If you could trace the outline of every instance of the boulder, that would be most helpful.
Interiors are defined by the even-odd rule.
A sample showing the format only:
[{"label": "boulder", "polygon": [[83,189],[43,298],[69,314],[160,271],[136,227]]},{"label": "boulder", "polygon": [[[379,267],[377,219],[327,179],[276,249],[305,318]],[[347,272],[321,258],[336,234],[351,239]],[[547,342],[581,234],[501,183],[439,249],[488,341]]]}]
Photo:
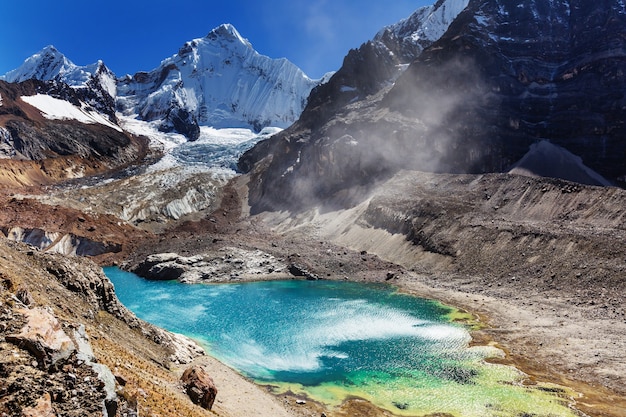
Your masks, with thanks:
[{"label": "boulder", "polygon": [[133,272],[142,277],[152,280],[176,280],[184,272],[184,268],[177,263],[177,262],[180,257],[177,253],[162,253],[158,254],[154,254],[149,256],[134,269]]},{"label": "boulder", "polygon": [[185,370],[181,378],[183,384],[188,395],[193,403],[198,405],[204,409],[211,410],[217,394],[217,389],[214,382],[203,367],[194,366]]},{"label": "boulder", "polygon": [[301,265],[294,263],[293,263],[288,266],[288,270],[293,276],[306,278],[308,280],[318,280],[321,278],[315,274],[311,272],[305,267]]},{"label": "boulder", "polygon": [[69,337],[62,329],[57,319],[48,310],[41,308],[35,308],[31,309],[20,309],[16,311],[26,317],[26,324],[21,330],[19,334],[7,335],[6,340],[11,343],[24,348],[34,355],[37,360],[40,367],[45,368],[56,365],[60,361],[67,360],[75,350],[75,345]]}]

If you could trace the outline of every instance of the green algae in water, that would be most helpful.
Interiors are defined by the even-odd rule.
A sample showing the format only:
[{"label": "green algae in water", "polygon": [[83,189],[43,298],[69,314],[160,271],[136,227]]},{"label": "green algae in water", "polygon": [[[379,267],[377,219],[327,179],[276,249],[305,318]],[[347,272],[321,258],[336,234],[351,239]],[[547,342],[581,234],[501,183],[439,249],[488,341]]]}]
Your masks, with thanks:
[{"label": "green algae in water", "polygon": [[504,416],[518,417],[522,415],[564,417],[581,415],[568,407],[574,393],[547,386],[524,386],[525,375],[512,367],[487,363],[485,359],[502,353],[491,347],[468,347],[471,339],[467,328],[452,321],[459,316],[455,310],[436,302],[400,293],[388,285],[325,281],[279,281],[210,285],[187,285],[170,282],[147,281],[113,267],[104,270],[114,283],[119,299],[141,318],[172,331],[188,335],[201,342],[213,356],[261,384],[271,385],[277,393],[289,391],[306,395],[331,406],[339,405],[347,398],[360,397],[397,415],[416,416],[438,413],[467,417]]}]

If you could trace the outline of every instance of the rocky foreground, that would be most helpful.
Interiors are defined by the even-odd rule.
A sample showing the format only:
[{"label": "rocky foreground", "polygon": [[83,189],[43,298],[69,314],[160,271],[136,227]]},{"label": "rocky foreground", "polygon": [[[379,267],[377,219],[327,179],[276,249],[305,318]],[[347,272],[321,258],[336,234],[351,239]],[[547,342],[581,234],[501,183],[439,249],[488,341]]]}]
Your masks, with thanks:
[{"label": "rocky foreground", "polygon": [[[117,408],[114,415],[210,415],[192,403],[180,378],[189,362],[205,364],[219,391],[212,412],[218,415],[388,415],[358,400],[349,401],[339,410],[325,410],[321,405],[291,397],[276,398],[205,357],[201,357],[194,345],[139,321],[116,300],[111,285],[92,260],[102,264],[116,263],[152,278],[170,277],[189,282],[234,281],[293,277],[385,281],[422,296],[436,298],[476,314],[487,327],[474,333],[476,343],[495,343],[507,353],[506,361],[523,369],[533,379],[568,385],[582,394],[575,407],[591,416],[622,416],[626,406],[626,311],[624,307],[626,259],[624,211],[626,192],[620,189],[583,186],[565,181],[496,174],[484,175],[444,175],[402,172],[373,191],[350,194],[351,207],[290,212],[268,212],[250,217],[247,212],[247,177],[237,177],[222,188],[211,189],[212,197],[205,209],[175,219],[164,214],[129,223],[112,215],[114,205],[129,205],[130,193],[115,199],[115,182],[87,191],[47,190],[54,205],[40,203],[36,193],[3,196],[3,230],[40,230],[60,236],[67,234],[119,245],[89,258],[50,253],[40,238],[37,248],[0,239],[0,274],[2,278],[0,370],[2,374],[0,411],[8,415],[39,415],[52,409],[55,415],[102,415],[107,406]],[[23,329],[32,316],[44,317],[61,349],[30,348]],[[89,214],[79,209],[86,196],[93,197],[99,193],[106,206],[92,205]],[[150,186],[134,196],[140,202]]]}]

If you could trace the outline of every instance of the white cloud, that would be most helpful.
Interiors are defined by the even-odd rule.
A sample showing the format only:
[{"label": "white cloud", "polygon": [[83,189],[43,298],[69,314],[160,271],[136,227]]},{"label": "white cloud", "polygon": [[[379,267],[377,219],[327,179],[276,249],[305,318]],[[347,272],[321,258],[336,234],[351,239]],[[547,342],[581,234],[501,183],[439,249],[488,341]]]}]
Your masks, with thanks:
[{"label": "white cloud", "polygon": [[318,39],[318,42],[333,42],[337,37],[337,28],[340,24],[337,20],[338,16],[332,13],[332,11],[328,6],[328,0],[323,0],[310,5],[306,13],[305,21],[305,27],[308,35]]}]

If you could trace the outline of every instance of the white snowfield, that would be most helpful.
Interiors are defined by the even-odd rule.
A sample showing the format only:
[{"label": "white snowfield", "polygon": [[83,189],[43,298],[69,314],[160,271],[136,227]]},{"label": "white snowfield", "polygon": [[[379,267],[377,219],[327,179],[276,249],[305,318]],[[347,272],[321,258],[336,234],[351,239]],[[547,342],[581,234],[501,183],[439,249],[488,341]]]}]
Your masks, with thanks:
[{"label": "white snowfield", "polygon": [[186,42],[176,54],[164,60],[159,67],[138,77],[127,76],[118,81],[117,105],[125,115],[135,114],[144,120],[153,121],[163,118],[173,107],[184,109],[194,115],[199,125],[220,128],[257,128],[261,126],[276,126],[284,128],[296,121],[305,106],[310,91],[321,81],[311,79],[295,65],[286,59],[273,59],[258,53],[247,40],[242,37],[232,25],[224,24],[213,30],[205,37]]},{"label": "white snowfield", "polygon": [[469,0],[446,0],[440,4],[434,4],[429,6],[425,6],[419,9],[409,17],[384,28],[377,34],[375,39],[379,38],[387,31],[393,33],[397,38],[401,38],[419,46],[420,42],[427,41],[434,42],[443,36],[454,19],[467,7]]},{"label": "white snowfield", "polygon": [[33,96],[22,96],[21,99],[25,102],[38,109],[45,118],[52,120],[75,120],[83,123],[92,124],[99,124],[107,126],[121,132],[124,130],[109,120],[102,114],[94,110],[88,110],[88,106],[84,104],[80,108],[67,101],[59,99],[43,94],[38,94]]},{"label": "white snowfield", "polygon": [[53,46],[49,45],[30,57],[26,59],[20,67],[5,74],[0,79],[9,82],[22,82],[31,79],[37,79],[43,81],[57,80],[65,83],[74,88],[87,88],[89,80],[93,80],[98,84],[112,97],[116,97],[116,80],[115,76],[104,64],[101,60],[89,65],[83,66],[76,65],[66,57]]}]

